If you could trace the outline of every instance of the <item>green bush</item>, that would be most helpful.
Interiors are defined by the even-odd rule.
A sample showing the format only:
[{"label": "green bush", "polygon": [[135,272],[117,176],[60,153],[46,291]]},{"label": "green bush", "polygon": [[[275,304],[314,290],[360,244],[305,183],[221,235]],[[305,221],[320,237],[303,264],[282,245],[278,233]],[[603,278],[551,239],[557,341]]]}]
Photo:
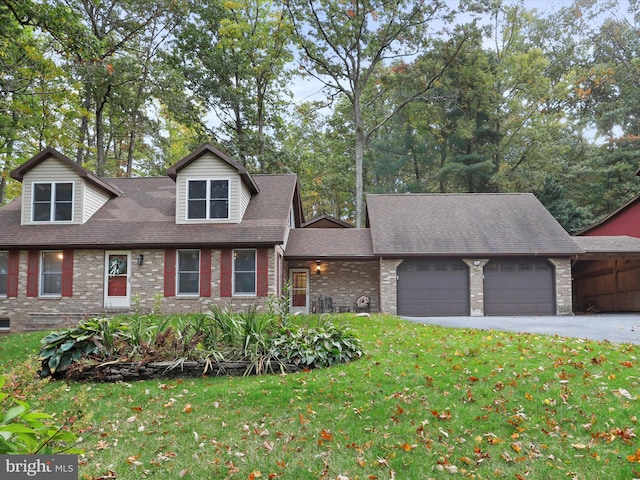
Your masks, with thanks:
[{"label": "green bush", "polygon": [[361,357],[362,353],[360,340],[348,329],[340,330],[330,322],[326,322],[316,328],[296,327],[292,326],[282,330],[280,334],[272,339],[271,347],[276,358],[284,362],[299,365],[307,368],[326,367],[351,361]]},{"label": "green bush", "polygon": [[[32,411],[28,403],[17,399],[4,392],[0,392],[0,413],[2,417],[0,421],[0,454],[52,454],[65,452],[73,454],[84,452],[73,447],[78,441],[77,436],[63,427],[52,425],[53,417],[48,414]],[[5,385],[6,377],[0,376],[0,389]]]}]

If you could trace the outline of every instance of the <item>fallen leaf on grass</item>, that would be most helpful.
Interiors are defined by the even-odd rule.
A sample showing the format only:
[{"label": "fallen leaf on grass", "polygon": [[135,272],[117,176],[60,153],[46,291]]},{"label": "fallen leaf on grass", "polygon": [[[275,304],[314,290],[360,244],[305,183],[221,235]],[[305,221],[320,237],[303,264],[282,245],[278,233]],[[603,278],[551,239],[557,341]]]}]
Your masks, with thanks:
[{"label": "fallen leaf on grass", "polygon": [[613,393],[619,396],[629,399],[633,399],[636,397],[633,397],[630,393],[630,392],[623,388],[618,388],[620,389],[613,390]]},{"label": "fallen leaf on grass", "polygon": [[635,453],[635,454],[627,456],[628,461],[635,463],[640,463],[640,449],[638,449]]}]

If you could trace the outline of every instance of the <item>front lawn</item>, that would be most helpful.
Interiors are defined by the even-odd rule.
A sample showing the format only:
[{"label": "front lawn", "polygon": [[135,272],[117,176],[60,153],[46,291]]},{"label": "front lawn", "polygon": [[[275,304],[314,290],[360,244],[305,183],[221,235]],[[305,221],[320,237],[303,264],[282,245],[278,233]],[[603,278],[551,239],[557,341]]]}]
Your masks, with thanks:
[{"label": "front lawn", "polygon": [[640,477],[640,443],[636,437],[640,395],[639,346],[492,331],[444,328],[407,322],[390,316],[375,315],[370,318],[341,314],[331,320],[338,326],[350,326],[362,341],[364,356],[358,360],[332,367],[287,374],[243,377],[220,377],[110,384],[79,383],[36,379],[39,364],[35,358],[42,335],[16,335],[0,338],[1,374],[9,376],[5,389],[27,400],[33,407],[55,415],[61,422],[72,418],[74,431],[82,437],[81,479],[189,478],[194,479],[387,479],[472,478],[624,480]]}]

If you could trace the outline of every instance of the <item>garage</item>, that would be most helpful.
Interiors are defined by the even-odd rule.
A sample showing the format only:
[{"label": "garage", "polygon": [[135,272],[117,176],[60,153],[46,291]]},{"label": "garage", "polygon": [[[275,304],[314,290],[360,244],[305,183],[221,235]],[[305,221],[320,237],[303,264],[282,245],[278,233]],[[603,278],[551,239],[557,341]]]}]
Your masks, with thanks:
[{"label": "garage", "polygon": [[488,262],[484,269],[484,307],[485,315],[555,315],[555,306],[554,269],[547,260],[538,258],[510,258],[508,259],[494,259]]},{"label": "garage", "polygon": [[460,260],[454,259],[410,259],[402,262],[397,269],[397,306],[399,315],[417,316],[469,315],[469,273],[466,264]]}]

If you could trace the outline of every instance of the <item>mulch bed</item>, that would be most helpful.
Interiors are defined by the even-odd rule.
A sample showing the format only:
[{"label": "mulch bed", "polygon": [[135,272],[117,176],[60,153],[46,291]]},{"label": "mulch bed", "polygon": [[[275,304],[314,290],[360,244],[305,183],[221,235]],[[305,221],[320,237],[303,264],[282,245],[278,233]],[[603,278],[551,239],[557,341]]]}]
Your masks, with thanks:
[{"label": "mulch bed", "polygon": [[[55,373],[54,378],[82,381],[88,381],[111,382],[174,378],[192,377],[235,376],[252,375],[257,373],[254,364],[250,361],[228,361],[200,360],[198,361],[184,361],[134,362],[127,362],[115,361],[98,364],[77,364],[67,370]],[[275,363],[269,368],[263,367],[262,373],[301,372],[302,368],[294,364],[279,364]]]}]

